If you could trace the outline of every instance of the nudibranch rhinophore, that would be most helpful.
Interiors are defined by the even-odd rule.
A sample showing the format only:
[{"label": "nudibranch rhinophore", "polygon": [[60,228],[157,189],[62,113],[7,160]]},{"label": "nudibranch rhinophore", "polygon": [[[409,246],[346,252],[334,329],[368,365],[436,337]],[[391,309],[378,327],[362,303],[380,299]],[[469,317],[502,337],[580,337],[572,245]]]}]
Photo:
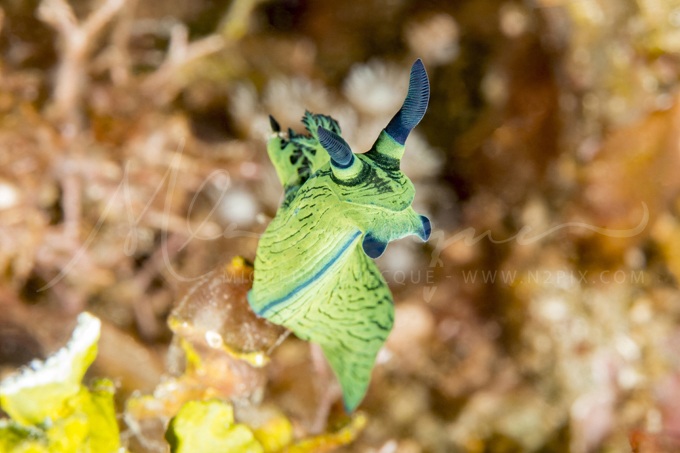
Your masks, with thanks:
[{"label": "nudibranch rhinophore", "polygon": [[260,316],[290,329],[300,338],[319,344],[341,385],[345,409],[352,412],[365,396],[377,353],[387,339],[394,320],[393,300],[389,288],[373,260],[382,254],[390,241],[414,234],[426,242],[431,232],[430,221],[412,208],[415,191],[413,184],[399,169],[409,132],[423,119],[429,100],[429,81],[421,60],[417,60],[411,68],[408,92],[403,105],[379,135],[371,149],[363,154],[354,154],[343,138],[338,123],[329,116],[305,113],[302,121],[310,135],[295,134],[290,128],[287,135],[281,133],[279,124],[270,117],[274,134],[266,147],[285,192],[281,207],[259,241],[255,262],[255,277],[248,299],[253,310]]}]

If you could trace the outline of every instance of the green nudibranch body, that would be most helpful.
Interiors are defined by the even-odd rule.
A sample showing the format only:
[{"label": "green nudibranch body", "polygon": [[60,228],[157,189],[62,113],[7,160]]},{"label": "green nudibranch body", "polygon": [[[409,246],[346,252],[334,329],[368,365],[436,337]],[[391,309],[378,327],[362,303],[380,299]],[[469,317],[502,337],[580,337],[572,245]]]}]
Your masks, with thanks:
[{"label": "green nudibranch body", "polygon": [[398,169],[407,136],[423,117],[429,100],[429,83],[421,60],[412,65],[408,93],[403,105],[379,136],[370,151],[355,155],[341,137],[338,123],[328,116],[305,113],[303,121],[310,135],[299,135],[290,130],[286,139],[273,117],[271,121],[275,134],[268,143],[268,152],[285,192],[282,205],[260,240],[256,256],[253,288],[248,295],[249,304],[258,315],[290,329],[300,338],[319,344],[341,385],[345,409],[353,412],[365,395],[377,353],[386,340],[393,324],[394,312],[392,295],[373,259],[381,255],[390,241],[410,235],[417,235],[424,241],[428,239],[431,229],[429,220],[415,212],[411,206],[415,193],[414,184]]}]

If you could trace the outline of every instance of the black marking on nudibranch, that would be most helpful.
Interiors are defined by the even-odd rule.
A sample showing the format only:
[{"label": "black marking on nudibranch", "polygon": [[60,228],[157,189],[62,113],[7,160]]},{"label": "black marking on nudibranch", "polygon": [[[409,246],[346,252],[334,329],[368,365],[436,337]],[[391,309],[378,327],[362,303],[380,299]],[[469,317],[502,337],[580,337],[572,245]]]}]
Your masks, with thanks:
[{"label": "black marking on nudibranch", "polygon": [[275,118],[271,115],[269,115],[270,127],[271,125],[272,131],[277,133],[281,131],[281,129],[280,125]]}]

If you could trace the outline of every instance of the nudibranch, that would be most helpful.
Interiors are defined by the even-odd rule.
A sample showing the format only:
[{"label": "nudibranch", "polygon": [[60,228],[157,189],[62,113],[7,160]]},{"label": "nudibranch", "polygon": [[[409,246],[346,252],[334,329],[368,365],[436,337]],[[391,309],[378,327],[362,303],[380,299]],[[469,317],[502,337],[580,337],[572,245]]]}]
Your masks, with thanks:
[{"label": "nudibranch", "polygon": [[413,184],[399,168],[409,133],[423,119],[429,99],[429,81],[421,60],[417,60],[411,68],[408,92],[401,108],[381,132],[370,151],[355,155],[343,138],[338,123],[330,117],[306,112],[302,120],[309,134],[282,133],[276,120],[270,117],[274,133],[266,148],[284,189],[284,201],[260,240],[256,254],[253,286],[248,295],[249,304],[258,315],[292,330],[299,338],[319,344],[341,385],[345,409],[351,412],[358,406],[366,393],[377,353],[386,341],[394,320],[393,299],[387,284],[373,260],[384,252],[389,242],[410,235],[416,235],[426,242],[431,232],[430,221],[412,208],[415,191]]}]

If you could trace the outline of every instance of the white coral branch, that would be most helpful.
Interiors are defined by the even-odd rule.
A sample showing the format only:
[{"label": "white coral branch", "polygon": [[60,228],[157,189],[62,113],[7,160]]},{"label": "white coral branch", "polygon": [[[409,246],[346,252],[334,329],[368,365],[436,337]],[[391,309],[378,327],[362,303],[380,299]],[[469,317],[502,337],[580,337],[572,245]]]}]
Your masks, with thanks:
[{"label": "white coral branch", "polygon": [[71,7],[65,0],[42,0],[37,12],[38,18],[53,28],[57,31],[60,49],[60,63],[56,76],[53,97],[53,113],[58,121],[62,123],[62,133],[71,137],[80,130],[80,106],[84,90],[87,84],[87,59],[94,43],[101,32],[123,6],[127,0],[106,0],[103,5],[93,12],[80,24],[75,16]]},{"label": "white coral branch", "polygon": [[[178,23],[171,28],[170,41],[166,58],[159,68],[144,81],[143,91],[160,103],[168,102],[175,96],[180,88],[176,82],[177,72],[190,63],[194,61],[219,51],[224,47],[224,41],[222,37],[215,35],[209,36],[190,43],[188,39],[188,30],[184,24]],[[162,97],[158,98],[160,92]]]}]

